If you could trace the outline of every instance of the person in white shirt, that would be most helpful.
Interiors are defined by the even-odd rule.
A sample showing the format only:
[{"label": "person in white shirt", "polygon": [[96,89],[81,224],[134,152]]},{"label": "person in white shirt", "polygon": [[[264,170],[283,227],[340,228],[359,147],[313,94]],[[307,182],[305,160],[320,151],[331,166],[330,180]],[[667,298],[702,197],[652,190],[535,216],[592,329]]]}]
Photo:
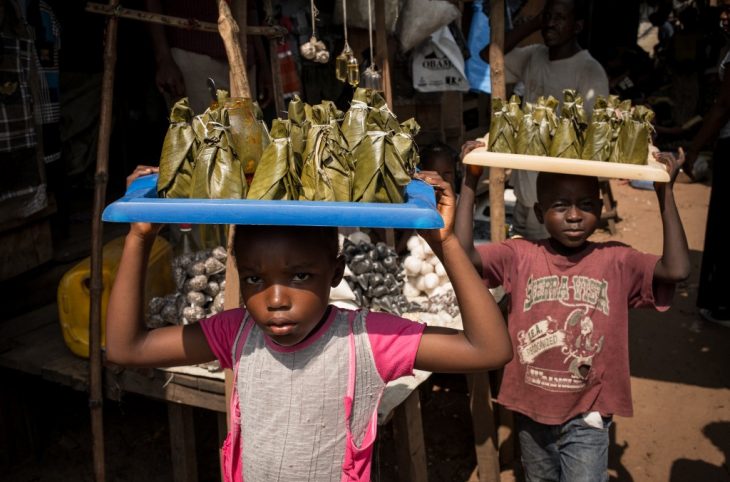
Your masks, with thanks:
[{"label": "person in white shirt", "polygon": [[[518,26],[505,36],[505,79],[508,84],[520,82],[524,85],[523,102],[535,102],[539,96],[552,96],[562,101],[564,89],[574,89],[583,97],[586,111],[590,115],[597,96],[606,96],[609,92],[608,78],[602,66],[584,49],[579,45],[577,37],[582,30],[587,8],[585,0],[547,0],[542,14]],[[514,213],[514,232],[528,239],[538,240],[549,237],[545,227],[538,221],[534,212],[534,206],[537,201],[536,184],[537,172],[513,170],[511,180],[517,200]],[[519,42],[540,28],[545,43],[519,48],[514,48]],[[485,61],[489,60],[488,45],[479,53]]]}]

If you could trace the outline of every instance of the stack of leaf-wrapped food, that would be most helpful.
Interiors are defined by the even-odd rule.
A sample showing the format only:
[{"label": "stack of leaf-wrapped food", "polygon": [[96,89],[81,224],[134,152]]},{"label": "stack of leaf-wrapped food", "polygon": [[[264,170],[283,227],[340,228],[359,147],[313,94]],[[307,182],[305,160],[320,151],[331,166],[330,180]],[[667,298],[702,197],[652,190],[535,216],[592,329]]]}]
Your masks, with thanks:
[{"label": "stack of leaf-wrapped food", "polygon": [[289,103],[288,120],[276,119],[271,128],[272,142],[264,151],[247,195],[248,199],[378,202],[400,203],[404,201],[404,191],[419,160],[414,138],[420,128],[413,118],[399,124],[379,93],[366,89],[357,89],[349,110],[345,113],[338,110],[332,102],[327,101],[311,107],[297,97]]},{"label": "stack of leaf-wrapped food", "polygon": [[187,98],[183,98],[174,105],[170,117],[170,125],[163,144],[157,188],[159,197],[174,198],[229,198],[240,199],[246,196],[247,189],[246,170],[253,170],[253,158],[259,156],[254,151],[260,151],[269,141],[269,135],[261,119],[261,113],[257,105],[243,105],[244,100],[230,99],[227,92],[219,90],[217,101],[202,114],[195,116],[188,104]]},{"label": "stack of leaf-wrapped food", "polygon": [[654,113],[645,106],[631,106],[630,101],[620,101],[617,96],[597,97],[592,116],[588,121],[583,105],[583,98],[574,91],[566,88],[559,116],[555,113],[559,103],[554,97],[539,97],[535,103],[526,102],[521,110],[519,98],[513,96],[509,102],[496,98],[492,102],[492,111],[488,150],[494,152],[523,154],[637,164],[646,164],[653,130],[652,123]]}]

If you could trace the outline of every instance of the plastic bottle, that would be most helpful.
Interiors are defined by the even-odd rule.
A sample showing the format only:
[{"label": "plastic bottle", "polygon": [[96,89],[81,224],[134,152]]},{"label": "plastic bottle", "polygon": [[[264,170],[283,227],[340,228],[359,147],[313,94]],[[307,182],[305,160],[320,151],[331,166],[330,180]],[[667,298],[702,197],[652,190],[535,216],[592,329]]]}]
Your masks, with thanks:
[{"label": "plastic bottle", "polygon": [[180,239],[175,251],[175,255],[177,256],[189,254],[199,251],[199,248],[193,234],[191,224],[179,224],[180,235]]}]

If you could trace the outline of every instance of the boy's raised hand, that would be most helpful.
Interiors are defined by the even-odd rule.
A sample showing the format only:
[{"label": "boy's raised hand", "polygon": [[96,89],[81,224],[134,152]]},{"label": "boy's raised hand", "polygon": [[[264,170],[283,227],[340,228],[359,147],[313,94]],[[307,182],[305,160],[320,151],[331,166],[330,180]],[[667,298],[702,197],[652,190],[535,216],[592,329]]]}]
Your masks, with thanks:
[{"label": "boy's raised hand", "polygon": [[685,155],[684,150],[680,147],[678,151],[678,156],[676,156],[670,152],[658,152],[652,153],[657,161],[665,165],[670,176],[670,181],[667,183],[655,183],[654,185],[657,192],[661,191],[667,186],[672,187],[677,177],[681,167],[685,161]]},{"label": "boy's raised hand", "polygon": [[444,221],[444,227],[440,229],[424,230],[419,230],[419,234],[435,249],[439,245],[454,235],[454,225],[456,205],[456,198],[450,183],[446,182],[436,171],[422,171],[415,174],[415,177],[427,183],[433,187],[435,191],[436,201],[438,210]]},{"label": "boy's raised hand", "polygon": [[[474,183],[481,177],[484,168],[480,166],[474,165],[465,165],[466,169],[465,176],[465,180],[470,182],[470,180]],[[463,162],[464,157],[472,151],[477,148],[485,146],[484,142],[476,140],[471,140],[465,142],[462,146],[460,156],[460,160]]]},{"label": "boy's raised hand", "polygon": [[[141,237],[145,237],[151,235],[156,235],[161,227],[161,224],[141,223],[131,223],[130,232],[140,236]],[[126,187],[129,188],[133,181],[140,177],[160,172],[159,168],[154,166],[138,165],[135,169],[126,179]]]}]

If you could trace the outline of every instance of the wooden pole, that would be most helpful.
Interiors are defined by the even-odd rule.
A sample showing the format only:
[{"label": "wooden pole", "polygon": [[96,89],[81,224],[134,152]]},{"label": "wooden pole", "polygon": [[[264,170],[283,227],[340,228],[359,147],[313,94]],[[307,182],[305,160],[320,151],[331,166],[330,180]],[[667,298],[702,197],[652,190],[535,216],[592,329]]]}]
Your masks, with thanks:
[{"label": "wooden pole", "polygon": [[[480,482],[498,482],[500,478],[500,469],[497,434],[494,408],[491,401],[491,392],[489,378],[487,372],[468,376],[470,388],[470,406],[472,414]],[[492,1],[489,15],[491,35],[489,52],[490,56],[491,89],[493,97],[505,98],[506,92],[504,77],[504,60],[503,56],[505,5],[503,0]],[[505,175],[504,169],[489,167],[490,222],[491,242],[500,242],[505,239],[504,190]]]},{"label": "wooden pole", "polygon": [[[105,201],[108,178],[108,162],[112,115],[118,19],[111,16],[107,22],[104,56],[99,134],[97,150],[92,226],[91,272],[89,334],[90,332],[89,363],[90,391],[89,400],[91,423],[94,481],[101,482],[105,480],[104,433],[103,420],[102,354],[101,349],[101,309],[103,285],[102,270],[103,227],[101,217]],[[116,8],[120,0],[110,0],[110,8]]]},{"label": "wooden pole", "polygon": [[[506,93],[504,70],[504,14],[505,7],[503,1],[491,2],[490,19],[490,27],[491,35],[489,52],[491,83],[491,94],[493,98],[505,99]],[[497,243],[502,241],[506,238],[505,228],[504,193],[505,174],[504,169],[491,167],[489,172],[490,218],[491,241]]]},{"label": "wooden pole", "polygon": [[[216,0],[219,8],[219,31],[224,43],[229,63],[231,83],[231,97],[250,97],[250,91],[246,71],[245,61],[241,49],[239,38],[245,38],[246,29],[239,35],[239,27],[232,15],[226,0]],[[236,225],[229,225],[227,244],[226,281],[226,286],[224,304],[224,309],[234,309],[240,307],[240,291],[238,271],[235,256],[234,244]],[[232,390],[233,379],[231,370],[225,370],[225,384],[226,408],[228,412]],[[236,11],[246,11],[246,0],[238,0]],[[227,412],[229,427],[230,425],[230,413]]]},{"label": "wooden pole", "polygon": [[[240,97],[251,98],[249,86],[243,54],[239,40],[240,29],[233,16],[226,0],[217,0],[219,12],[218,26],[220,34],[223,40],[230,68],[231,88],[231,97]],[[246,10],[246,0],[241,0],[239,9]]]},{"label": "wooden pole", "polygon": [[376,63],[381,69],[384,97],[389,108],[393,109],[392,89],[390,75],[388,44],[388,32],[385,23],[386,18],[385,9],[385,0],[375,0],[375,19],[376,41],[376,56],[375,54]]},{"label": "wooden pole", "polygon": [[[219,29],[217,23],[201,21],[194,18],[184,18],[138,10],[119,7],[114,9],[108,5],[93,3],[88,3],[84,9],[88,12],[151,23],[155,23],[171,27],[179,28],[197,31],[204,31],[218,33]],[[280,26],[248,26],[246,29],[246,35],[260,35],[274,37],[279,37],[286,34],[286,29]]]},{"label": "wooden pole", "polygon": [[283,89],[278,51],[278,47],[277,45],[281,38],[269,38],[269,46],[270,60],[272,75],[272,81],[273,93],[277,117],[282,115],[286,108],[284,100]]}]

